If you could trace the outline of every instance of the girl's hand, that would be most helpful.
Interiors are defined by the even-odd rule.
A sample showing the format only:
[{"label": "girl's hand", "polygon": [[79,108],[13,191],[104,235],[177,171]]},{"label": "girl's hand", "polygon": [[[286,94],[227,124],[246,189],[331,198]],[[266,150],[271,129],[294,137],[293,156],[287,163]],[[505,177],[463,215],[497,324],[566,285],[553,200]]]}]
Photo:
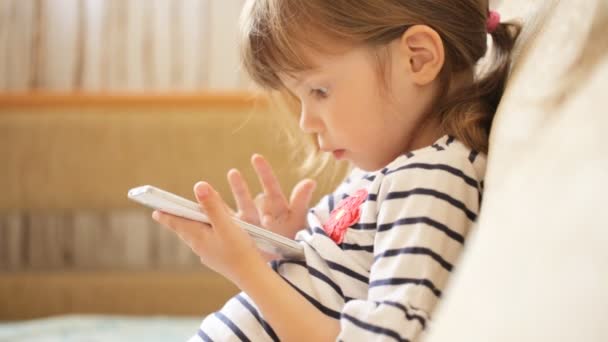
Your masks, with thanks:
[{"label": "girl's hand", "polygon": [[175,232],[200,258],[201,262],[213,270],[221,274],[237,285],[246,277],[254,275],[258,267],[266,267],[265,262],[259,253],[253,241],[246,232],[233,222],[225,204],[220,195],[207,183],[199,182],[194,187],[195,196],[209,219],[210,225],[157,211],[153,212],[153,218],[157,221]]},{"label": "girl's hand", "polygon": [[247,184],[240,172],[235,169],[229,171],[227,177],[237,205],[237,217],[252,224],[259,225],[276,233],[293,239],[297,231],[306,226],[306,216],[316,183],[310,179],[304,179],[295,186],[288,201],[283,193],[280,184],[273,171],[271,166],[265,158],[257,154],[252,157],[251,162],[256,172],[263,190],[254,200],[251,195]]}]

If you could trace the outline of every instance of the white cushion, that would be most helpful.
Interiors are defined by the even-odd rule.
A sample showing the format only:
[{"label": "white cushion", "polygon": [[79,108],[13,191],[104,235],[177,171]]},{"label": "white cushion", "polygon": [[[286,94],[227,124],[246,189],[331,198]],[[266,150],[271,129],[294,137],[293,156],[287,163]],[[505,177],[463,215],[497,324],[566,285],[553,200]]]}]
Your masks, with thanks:
[{"label": "white cushion", "polygon": [[[484,201],[477,228],[470,239],[426,341],[484,341],[608,341],[608,136],[608,114],[605,110],[608,92],[608,53],[594,68],[589,77],[579,84],[570,84],[571,66],[580,67],[577,60],[601,0],[577,1],[543,1],[512,0],[504,2],[501,14],[505,17],[521,14],[526,17],[527,25],[517,56],[518,60],[507,91],[499,109],[492,132]],[[563,87],[571,85],[564,103],[554,108],[550,105]]]}]

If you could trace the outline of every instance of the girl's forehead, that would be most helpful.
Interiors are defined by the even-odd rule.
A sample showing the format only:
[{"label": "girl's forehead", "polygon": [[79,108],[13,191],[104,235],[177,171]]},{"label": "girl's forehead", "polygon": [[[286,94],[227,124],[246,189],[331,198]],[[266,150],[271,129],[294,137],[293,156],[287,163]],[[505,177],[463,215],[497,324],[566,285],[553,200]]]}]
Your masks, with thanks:
[{"label": "girl's forehead", "polygon": [[306,62],[306,67],[293,70],[279,70],[276,75],[286,84],[298,84],[306,80],[327,72],[327,70],[332,68],[332,64],[335,64],[339,58],[338,54],[316,51],[312,49],[308,49],[306,52],[302,52],[301,56]]},{"label": "girl's forehead", "polygon": [[284,84],[292,86],[298,86],[310,80],[329,75],[339,70],[343,63],[340,63],[340,60],[343,60],[344,56],[338,55],[318,55],[314,58],[308,59],[310,66],[304,69],[285,72],[277,72],[278,76]]},{"label": "girl's forehead", "polygon": [[298,71],[299,74],[308,75],[318,73],[330,68],[334,68],[343,65],[344,61],[365,55],[366,56],[370,54],[370,49],[364,46],[340,45],[342,46],[328,47],[322,50],[318,50],[310,49],[304,53],[306,59],[309,63],[309,68]]},{"label": "girl's forehead", "polygon": [[315,56],[308,59],[313,65],[306,69],[290,71],[280,71],[276,73],[278,77],[284,85],[291,89],[295,89],[304,84],[312,82],[323,82],[337,78],[346,77],[351,74],[361,72],[368,69],[375,69],[377,61],[374,59],[370,49],[363,47],[354,47],[339,53],[331,53],[327,54],[321,53],[316,53]]},{"label": "girl's forehead", "polygon": [[283,72],[278,73],[279,78],[284,85],[291,89],[296,89],[306,82],[311,78],[321,73],[321,70],[317,68],[313,69],[300,71],[290,72],[289,73]]},{"label": "girl's forehead", "polygon": [[313,31],[304,32],[303,35],[296,35],[293,39],[297,51],[307,60],[311,62],[311,67],[314,68],[316,64],[333,60],[338,58],[357,48],[361,48],[364,44],[359,44],[341,39],[317,32]]}]

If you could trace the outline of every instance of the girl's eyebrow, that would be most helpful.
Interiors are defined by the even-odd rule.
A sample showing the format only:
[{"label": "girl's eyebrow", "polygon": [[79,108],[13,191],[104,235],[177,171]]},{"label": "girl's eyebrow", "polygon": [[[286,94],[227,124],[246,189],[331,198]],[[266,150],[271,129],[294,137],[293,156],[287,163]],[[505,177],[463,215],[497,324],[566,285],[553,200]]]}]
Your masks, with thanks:
[{"label": "girl's eyebrow", "polygon": [[316,67],[300,71],[296,73],[292,73],[284,75],[286,76],[292,80],[293,80],[293,87],[296,88],[301,87],[303,83],[306,83],[306,81],[320,73],[321,71],[320,67]]},{"label": "girl's eyebrow", "polygon": [[311,67],[304,70],[299,71],[297,76],[296,74],[292,75],[298,84],[303,82],[319,74],[323,71],[321,66],[316,65],[318,66],[311,66]]},{"label": "girl's eyebrow", "polygon": [[297,88],[301,87],[303,83],[304,83],[310,78],[310,74],[306,75],[306,74],[301,75],[303,76],[298,77],[294,76],[293,79],[295,80],[294,85],[295,88]]},{"label": "girl's eyebrow", "polygon": [[321,71],[318,67],[314,69],[309,70],[302,72],[302,73],[300,77],[294,77],[295,81],[295,86],[298,87],[305,83],[311,79],[317,76],[321,73]]},{"label": "girl's eyebrow", "polygon": [[294,86],[295,88],[299,88],[304,82],[306,79],[306,77],[294,77],[295,83],[294,81]]}]

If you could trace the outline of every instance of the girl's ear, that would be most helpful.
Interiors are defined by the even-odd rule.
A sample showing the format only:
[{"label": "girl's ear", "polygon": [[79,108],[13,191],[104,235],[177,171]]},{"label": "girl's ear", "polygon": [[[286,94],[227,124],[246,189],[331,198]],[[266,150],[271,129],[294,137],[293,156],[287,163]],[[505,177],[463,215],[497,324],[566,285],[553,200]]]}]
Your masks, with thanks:
[{"label": "girl's ear", "polygon": [[425,25],[416,25],[409,28],[404,32],[399,41],[399,48],[401,57],[414,83],[421,86],[426,85],[434,81],[438,76],[445,62],[445,53],[442,39],[436,31],[430,27]]}]

